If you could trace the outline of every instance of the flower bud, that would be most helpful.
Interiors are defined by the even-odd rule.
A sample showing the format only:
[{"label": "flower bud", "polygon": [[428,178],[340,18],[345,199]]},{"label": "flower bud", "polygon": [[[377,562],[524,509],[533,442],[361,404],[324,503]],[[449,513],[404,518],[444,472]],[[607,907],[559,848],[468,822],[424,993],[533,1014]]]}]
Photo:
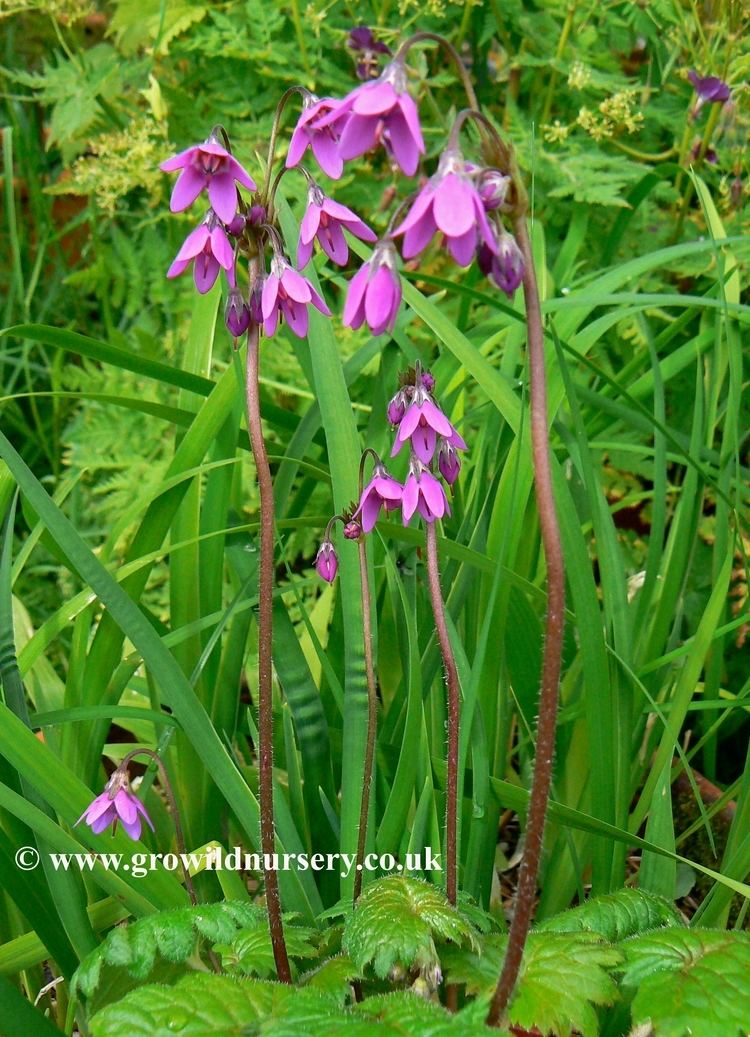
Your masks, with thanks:
[{"label": "flower bud", "polygon": [[428,392],[432,393],[435,387],[435,379],[430,371],[424,371],[421,376],[422,384]]},{"label": "flower bud", "polygon": [[333,583],[337,574],[338,566],[338,560],[336,552],[333,545],[330,540],[325,540],[320,546],[315,562],[315,567],[318,574],[322,579],[329,583]]},{"label": "flower bud", "polygon": [[510,184],[510,177],[494,169],[488,169],[483,172],[480,178],[478,186],[478,192],[486,210],[493,210],[502,206],[505,202]]},{"label": "flower bud", "polygon": [[252,226],[259,226],[267,222],[267,212],[264,206],[258,204],[251,206],[247,216],[247,222]]},{"label": "flower bud", "polygon": [[224,317],[226,327],[235,338],[239,338],[248,328],[251,318],[251,312],[240,290],[233,286],[229,292],[225,308]]},{"label": "flower bud", "polygon": [[228,233],[235,237],[241,236],[245,228],[246,222],[246,217],[240,213],[236,213],[234,217],[226,227]]},{"label": "flower bud", "polygon": [[452,486],[458,477],[460,470],[461,463],[457,452],[449,441],[445,439],[441,439],[438,454],[438,467],[442,476],[447,483]]},{"label": "flower bud", "polygon": [[358,540],[362,535],[363,531],[359,522],[355,520],[351,520],[344,525],[343,534],[346,539],[353,540]]}]

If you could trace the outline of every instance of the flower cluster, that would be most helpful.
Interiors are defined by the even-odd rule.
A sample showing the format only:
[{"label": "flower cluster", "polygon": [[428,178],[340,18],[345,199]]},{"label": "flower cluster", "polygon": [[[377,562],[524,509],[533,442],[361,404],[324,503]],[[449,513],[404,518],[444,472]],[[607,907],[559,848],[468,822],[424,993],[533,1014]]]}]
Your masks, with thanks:
[{"label": "flower cluster", "polygon": [[[381,511],[390,512],[401,509],[403,523],[407,526],[416,512],[429,524],[452,513],[441,477],[450,488],[457,481],[461,464],[458,452],[466,450],[466,443],[437,404],[433,394],[435,383],[430,371],[424,372],[418,366],[403,376],[401,386],[387,406],[388,420],[397,431],[390,456],[397,456],[406,444],[409,448],[409,462],[407,475],[403,484],[393,477],[381,459],[375,455],[375,462],[371,478],[362,490],[358,506],[352,506],[352,516],[335,516],[345,522],[344,536],[352,540],[374,529]],[[315,566],[319,575],[328,582],[334,582],[338,567],[338,560],[330,533],[333,519],[329,525],[316,557]]]}]

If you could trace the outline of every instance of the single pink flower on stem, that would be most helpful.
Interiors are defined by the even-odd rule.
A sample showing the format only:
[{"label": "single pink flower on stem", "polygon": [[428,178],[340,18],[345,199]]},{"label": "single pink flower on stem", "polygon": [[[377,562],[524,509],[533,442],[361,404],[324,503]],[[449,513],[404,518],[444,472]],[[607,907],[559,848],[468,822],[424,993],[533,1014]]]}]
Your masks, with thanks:
[{"label": "single pink flower on stem", "polygon": [[393,510],[399,506],[402,497],[403,489],[400,483],[391,476],[387,469],[381,462],[375,464],[370,482],[364,487],[360,502],[353,516],[361,519],[362,532],[367,533],[371,532],[377,522],[381,507],[385,506],[386,510]]},{"label": "single pink flower on stem", "polygon": [[328,583],[333,583],[337,574],[338,566],[338,558],[332,542],[328,540],[324,540],[321,544],[318,551],[315,562],[315,567],[318,575]]},{"label": "single pink flower on stem", "polygon": [[238,182],[251,191],[257,191],[256,184],[240,163],[221,145],[214,135],[201,144],[193,146],[160,164],[160,168],[166,172],[181,171],[173,189],[170,204],[171,211],[179,212],[189,207],[203,190],[207,188],[211,206],[225,225],[231,223],[237,211],[237,189],[234,182]]},{"label": "single pink flower on stem", "polygon": [[428,522],[433,522],[437,519],[451,514],[450,507],[442,484],[421,462],[418,458],[413,457],[410,465],[409,474],[405,483],[402,498],[402,514],[404,525],[408,525],[416,510]]},{"label": "single pink flower on stem", "polygon": [[493,253],[496,249],[495,237],[485,211],[485,204],[458,149],[450,148],[443,152],[436,173],[419,192],[407,216],[394,232],[394,236],[404,235],[402,252],[405,259],[412,258],[424,250],[436,232],[440,230],[455,262],[464,268],[472,262],[480,241]]},{"label": "single pink flower on stem", "polygon": [[307,279],[291,266],[280,254],[276,253],[273,257],[269,274],[263,282],[261,303],[264,331],[267,337],[272,337],[276,331],[279,315],[282,314],[290,328],[297,337],[304,338],[307,334],[309,322],[308,304],[312,303],[324,316],[331,316],[331,312],[324,301]]},{"label": "single pink flower on stem", "polygon": [[324,195],[320,188],[314,182],[308,189],[308,206],[300,224],[300,234],[297,252],[297,262],[299,269],[303,269],[309,261],[312,254],[313,243],[316,238],[323,250],[334,263],[342,266],[348,261],[349,250],[343,231],[347,230],[355,236],[366,242],[376,242],[377,236],[351,209]]},{"label": "single pink flower on stem", "polygon": [[415,386],[412,401],[400,422],[390,456],[396,456],[407,441],[411,441],[411,448],[419,460],[426,465],[430,463],[434,455],[438,436],[442,437],[456,449],[466,450],[466,443],[433,400],[423,385]]},{"label": "single pink flower on stem", "polygon": [[203,222],[188,235],[167,273],[167,278],[173,278],[182,274],[192,261],[194,264],[194,280],[198,291],[202,294],[207,293],[216,281],[220,268],[230,271],[234,265],[234,254],[226,232],[213,211],[209,211]]},{"label": "single pink flower on stem", "polygon": [[333,125],[321,125],[321,120],[337,112],[341,104],[340,100],[329,98],[320,99],[311,93],[305,97],[303,109],[292,135],[285,164],[288,169],[298,165],[309,146],[322,171],[333,179],[339,179],[343,170],[343,160],[338,150],[339,133],[345,124],[345,119]]},{"label": "single pink flower on stem", "polygon": [[386,238],[377,243],[370,258],[360,269],[350,282],[343,314],[343,324],[356,330],[366,321],[375,336],[394,327],[402,296],[402,291],[397,266],[397,253],[392,242]]},{"label": "single pink flower on stem", "polygon": [[154,826],[144,806],[130,788],[127,775],[117,769],[108,781],[104,792],[95,798],[75,823],[74,827],[84,821],[90,826],[94,834],[100,834],[112,824],[114,832],[119,820],[130,839],[139,840],[142,828],[141,817],[145,819],[150,828],[154,831]]},{"label": "single pink flower on stem", "polygon": [[342,127],[338,153],[343,160],[357,158],[380,143],[386,144],[403,172],[410,177],[416,172],[420,155],[426,152],[420,125],[417,107],[407,88],[407,72],[402,60],[398,59],[390,63],[377,79],[359,85],[346,96],[337,109],[319,121],[318,126]]}]

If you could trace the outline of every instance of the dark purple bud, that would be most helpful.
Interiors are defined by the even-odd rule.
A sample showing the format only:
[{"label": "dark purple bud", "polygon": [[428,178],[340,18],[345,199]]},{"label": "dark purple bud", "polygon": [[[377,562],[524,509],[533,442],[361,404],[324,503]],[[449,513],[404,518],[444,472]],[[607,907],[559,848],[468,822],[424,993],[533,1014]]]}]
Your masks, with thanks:
[{"label": "dark purple bud", "polygon": [[234,237],[240,237],[244,230],[246,223],[246,217],[238,212],[227,226],[227,232]]},{"label": "dark purple bud", "polygon": [[253,322],[259,325],[263,323],[262,304],[263,278],[259,278],[255,283],[250,293],[249,304],[250,315]]},{"label": "dark purple bud", "polygon": [[691,70],[688,74],[688,78],[694,87],[701,103],[712,102],[718,102],[723,103],[729,100],[730,96],[730,87],[722,80],[717,76],[700,77],[695,70]]},{"label": "dark purple bud", "polygon": [[497,253],[493,255],[492,251],[486,246],[480,246],[477,255],[477,262],[480,270],[492,279],[499,288],[511,298],[523,280],[524,266],[523,256],[513,236],[503,229],[498,238],[497,247]]},{"label": "dark purple bud", "polygon": [[441,474],[447,483],[452,486],[458,477],[460,470],[461,463],[458,454],[452,445],[445,439],[441,439],[438,451],[438,467]]},{"label": "dark purple bud", "polygon": [[363,531],[359,522],[355,520],[351,520],[344,525],[343,534],[346,539],[353,540],[358,540],[361,536]]},{"label": "dark purple bud", "polygon": [[336,552],[333,545],[330,541],[326,540],[320,546],[315,562],[315,567],[319,576],[328,583],[332,583],[335,579],[338,568],[338,560]]},{"label": "dark purple bud", "polygon": [[250,308],[237,287],[231,287],[228,295],[224,315],[225,324],[230,333],[237,339],[249,328],[251,317]]},{"label": "dark purple bud", "polygon": [[486,210],[494,210],[501,206],[505,203],[511,180],[509,176],[503,174],[499,171],[494,169],[487,169],[480,175],[478,190],[480,197]]},{"label": "dark purple bud", "polygon": [[387,410],[387,415],[389,422],[393,425],[398,425],[402,419],[406,410],[407,402],[406,395],[403,389],[400,389],[389,402]]},{"label": "dark purple bud", "polygon": [[259,226],[267,222],[267,212],[264,206],[257,204],[251,207],[247,216],[247,222],[252,226]]},{"label": "dark purple bud", "polygon": [[390,54],[391,50],[384,44],[376,39],[371,30],[365,26],[360,26],[351,30],[348,38],[347,45],[350,49],[357,51],[371,51],[375,53]]},{"label": "dark purple bud", "polygon": [[428,392],[432,393],[435,387],[435,379],[430,371],[423,371],[421,378],[422,384]]}]

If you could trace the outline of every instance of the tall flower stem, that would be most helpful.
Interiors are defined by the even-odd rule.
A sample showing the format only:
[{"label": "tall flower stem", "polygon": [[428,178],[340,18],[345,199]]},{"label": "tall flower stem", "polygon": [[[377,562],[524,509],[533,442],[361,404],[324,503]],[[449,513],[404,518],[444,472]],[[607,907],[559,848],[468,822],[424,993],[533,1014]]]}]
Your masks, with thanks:
[{"label": "tall flower stem", "polygon": [[361,892],[370,800],[377,729],[377,696],[372,649],[371,606],[366,546],[364,539],[360,538],[358,545],[359,554],[363,627],[363,639],[368,695],[368,718],[361,804],[359,821],[358,840],[353,890],[353,901],[355,905]]},{"label": "tall flower stem", "polygon": [[175,832],[175,836],[184,877],[186,890],[192,905],[197,904],[197,898],[191,875],[186,863],[187,857],[187,848],[175,795],[164,764],[158,753],[151,749],[144,747],[140,747],[127,753],[117,769],[127,776],[127,769],[131,760],[139,755],[145,755],[155,762],[158,768],[162,786],[169,805]]},{"label": "tall flower stem", "polygon": [[250,444],[256,467],[260,502],[258,682],[259,785],[261,846],[264,862],[264,878],[269,926],[277,975],[280,982],[291,983],[291,974],[284,936],[277,873],[268,867],[275,849],[273,790],[272,699],[272,619],[274,564],[274,508],[272,479],[262,429],[259,395],[259,326],[251,321],[247,338],[247,364],[246,387],[247,416]]},{"label": "tall flower stem", "polygon": [[515,236],[524,259],[525,269],[523,283],[526,309],[530,382],[530,405],[532,452],[537,503],[546,564],[548,601],[534,769],[529,804],[524,853],[520,870],[514,913],[509,932],[506,955],[487,1018],[488,1025],[500,1027],[516,982],[532,918],[552,774],[564,624],[564,569],[561,540],[553,493],[549,443],[543,330],[533,258],[524,215],[520,213],[515,220]]},{"label": "tall flower stem", "polygon": [[426,529],[427,563],[428,582],[433,613],[446,675],[447,689],[448,736],[446,790],[446,821],[445,844],[446,868],[446,895],[451,904],[456,904],[457,896],[457,793],[459,748],[460,692],[456,665],[447,625],[444,603],[440,586],[436,531],[434,522],[429,522]]}]

